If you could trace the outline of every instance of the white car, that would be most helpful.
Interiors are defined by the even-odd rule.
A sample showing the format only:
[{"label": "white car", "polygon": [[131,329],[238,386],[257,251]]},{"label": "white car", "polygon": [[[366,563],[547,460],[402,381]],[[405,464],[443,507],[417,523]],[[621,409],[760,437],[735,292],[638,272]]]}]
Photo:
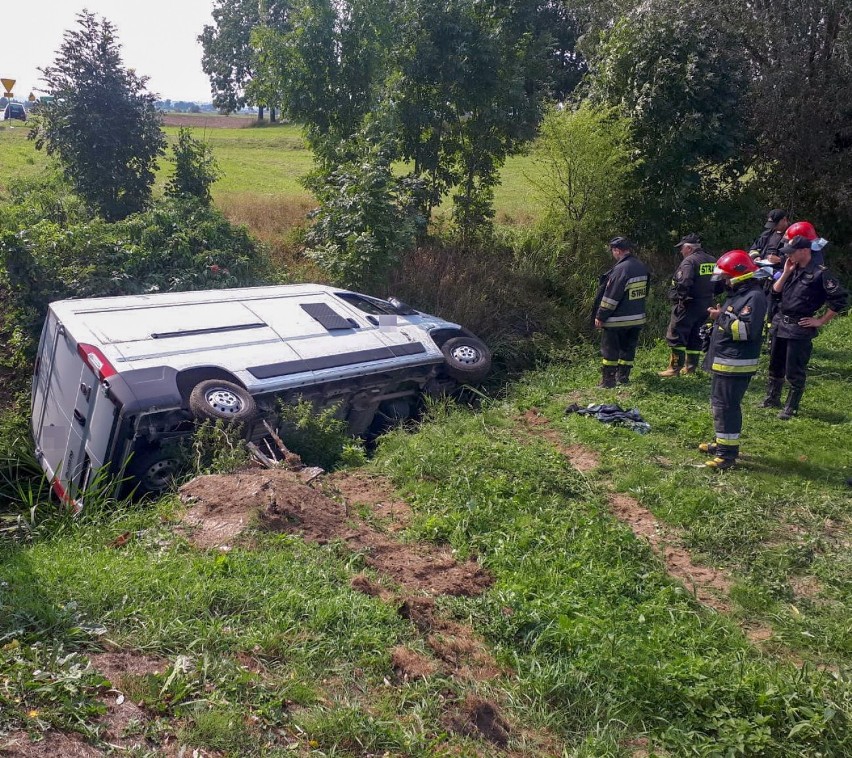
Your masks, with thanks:
[{"label": "white car", "polygon": [[156,492],[165,488],[179,467],[179,441],[192,433],[199,419],[226,419],[244,424],[250,438],[259,439],[266,434],[263,420],[276,425],[279,402],[311,401],[316,408],[335,407],[353,435],[364,434],[379,410],[396,419],[410,415],[420,395],[445,392],[455,384],[481,382],[491,367],[488,347],[461,326],[390,301],[320,285],[310,284],[57,301],[51,304],[42,334],[32,385],[32,428],[37,456],[58,497],[74,502],[104,466],[117,481],[130,475],[140,491]]}]

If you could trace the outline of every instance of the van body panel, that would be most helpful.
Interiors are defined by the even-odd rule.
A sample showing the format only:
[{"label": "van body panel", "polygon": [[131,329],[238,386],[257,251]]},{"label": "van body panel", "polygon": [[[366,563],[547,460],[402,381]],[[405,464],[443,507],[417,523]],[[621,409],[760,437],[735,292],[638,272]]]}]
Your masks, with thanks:
[{"label": "van body panel", "polygon": [[[358,412],[361,425],[384,398],[416,395],[438,377],[445,358],[430,334],[433,330],[467,333],[458,325],[427,314],[404,311],[376,298],[313,284],[183,292],[59,301],[51,304],[42,335],[32,387],[32,430],[40,462],[48,476],[71,497],[76,497],[102,466],[120,478],[131,451],[169,445],[190,433],[194,422],[188,399],[192,386],[207,377],[232,378],[256,398],[261,413],[273,413],[279,396],[288,401],[301,395],[322,406],[337,404],[342,418]],[[94,349],[77,352],[81,343]]]}]

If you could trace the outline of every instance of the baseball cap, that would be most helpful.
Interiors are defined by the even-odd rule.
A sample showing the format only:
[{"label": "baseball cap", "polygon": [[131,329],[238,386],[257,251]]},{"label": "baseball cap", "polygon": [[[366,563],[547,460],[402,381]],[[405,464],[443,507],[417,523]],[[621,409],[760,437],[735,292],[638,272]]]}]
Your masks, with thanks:
[{"label": "baseball cap", "polygon": [[621,236],[616,236],[609,241],[608,245],[610,248],[625,249],[629,250],[633,249],[634,245],[628,238]]},{"label": "baseball cap", "polygon": [[789,215],[787,211],[783,209],[772,209],[768,214],[765,229],[770,229],[774,228],[776,224]]},{"label": "baseball cap", "polygon": [[686,244],[701,245],[701,237],[696,233],[689,233],[684,236],[681,239],[675,246],[676,248]]},{"label": "baseball cap", "polygon": [[781,249],[781,253],[785,255],[789,255],[801,249],[811,249],[811,241],[803,236],[800,235],[793,238]]}]

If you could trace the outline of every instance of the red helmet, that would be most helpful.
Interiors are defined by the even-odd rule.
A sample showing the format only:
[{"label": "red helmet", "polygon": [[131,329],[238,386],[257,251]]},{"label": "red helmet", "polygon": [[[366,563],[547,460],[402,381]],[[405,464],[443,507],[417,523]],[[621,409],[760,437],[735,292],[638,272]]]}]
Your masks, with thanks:
[{"label": "red helmet", "polygon": [[792,239],[797,236],[802,236],[811,241],[817,240],[819,236],[814,227],[809,221],[798,221],[787,228],[784,235],[786,239]]},{"label": "red helmet", "polygon": [[716,263],[714,270],[714,279],[718,279],[723,275],[729,276],[732,284],[735,284],[753,276],[759,269],[746,251],[742,250],[732,250],[721,256]]}]

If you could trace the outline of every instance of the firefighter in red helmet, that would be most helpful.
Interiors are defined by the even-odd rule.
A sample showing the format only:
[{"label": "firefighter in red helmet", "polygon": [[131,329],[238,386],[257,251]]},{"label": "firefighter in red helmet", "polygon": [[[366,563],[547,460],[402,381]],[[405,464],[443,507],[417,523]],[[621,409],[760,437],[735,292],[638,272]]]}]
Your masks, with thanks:
[{"label": "firefighter in red helmet", "polygon": [[719,257],[714,270],[714,279],[725,282],[727,298],[723,306],[715,306],[708,309],[708,314],[714,322],[710,344],[705,361],[705,369],[711,372],[711,406],[715,431],[715,442],[701,444],[698,449],[713,456],[705,465],[718,470],[728,469],[735,465],[739,452],[739,443],[742,426],[741,403],[752,377],[757,370],[761,348],[767,301],[760,279],[762,273],[746,251],[732,250]]}]

